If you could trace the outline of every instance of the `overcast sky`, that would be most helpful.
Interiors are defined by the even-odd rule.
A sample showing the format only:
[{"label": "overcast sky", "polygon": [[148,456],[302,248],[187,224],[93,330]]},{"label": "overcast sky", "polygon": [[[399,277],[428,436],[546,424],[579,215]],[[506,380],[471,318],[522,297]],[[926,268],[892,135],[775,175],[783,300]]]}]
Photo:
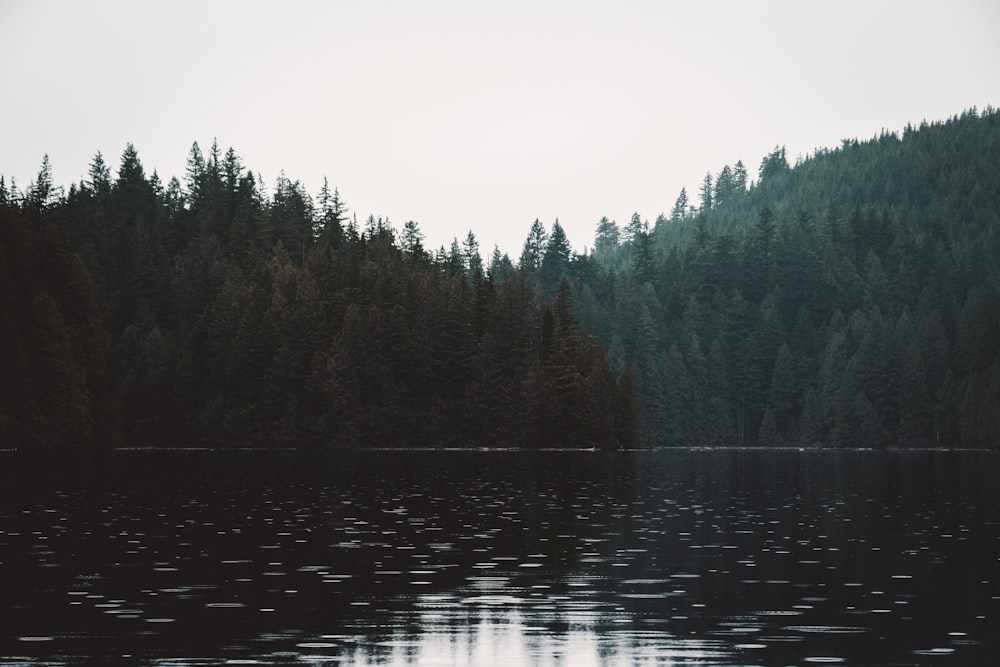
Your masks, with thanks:
[{"label": "overcast sky", "polygon": [[56,182],[65,186],[84,178],[91,158],[100,150],[114,170],[126,142],[133,142],[148,173],[182,178],[190,144],[231,146],[270,187],[282,169],[315,196],[325,175],[361,220],[371,213],[389,218],[396,227],[417,220],[432,249],[474,230],[486,256],[496,242],[516,259],[531,222],[560,220],[577,252],[592,244],[594,228],[602,214],[625,224],[634,210],[650,221],[670,209],[683,185],[694,195],[703,177],[741,159],[755,176],[762,156],[781,143],[791,158],[922,121],[943,120],[973,106],[1000,106],[1000,3],[995,0],[840,0],[833,2],[612,1],[594,2],[495,1],[166,2],[0,1],[0,173],[25,188],[48,153]]}]

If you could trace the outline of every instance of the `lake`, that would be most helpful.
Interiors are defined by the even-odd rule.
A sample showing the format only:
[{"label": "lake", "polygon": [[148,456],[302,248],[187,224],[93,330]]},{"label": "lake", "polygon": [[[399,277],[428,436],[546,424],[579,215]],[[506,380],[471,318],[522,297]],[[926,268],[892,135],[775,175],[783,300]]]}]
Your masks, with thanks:
[{"label": "lake", "polygon": [[994,453],[743,450],[620,452],[375,451],[317,454],[275,451],[120,451],[99,463],[53,460],[42,467],[13,453],[0,453],[0,665],[764,665],[1000,665],[1000,455]]}]

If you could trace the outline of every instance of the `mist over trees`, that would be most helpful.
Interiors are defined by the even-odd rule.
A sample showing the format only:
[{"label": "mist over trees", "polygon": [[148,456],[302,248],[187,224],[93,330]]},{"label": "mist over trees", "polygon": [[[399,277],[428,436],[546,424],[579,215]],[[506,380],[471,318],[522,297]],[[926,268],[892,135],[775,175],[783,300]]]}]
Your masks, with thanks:
[{"label": "mist over trees", "polygon": [[781,145],[765,156],[753,177],[741,160],[706,175],[696,193],[682,189],[669,212],[649,221],[636,213],[622,225],[597,213],[592,250],[576,255],[560,222],[530,224],[517,261],[495,249],[485,260],[473,231],[432,252],[416,222],[398,227],[373,215],[359,222],[335,188],[325,181],[315,197],[283,173],[269,190],[232,149],[191,147],[183,182],[146,173],[132,145],[126,146],[114,177],[101,154],[95,155],[87,179],[64,190],[53,184],[48,158],[24,192],[0,177],[0,431],[16,446],[312,443],[327,446],[570,446],[611,448],[649,442],[656,445],[999,446],[1000,426],[1000,114],[990,109],[818,151],[791,164]]}]

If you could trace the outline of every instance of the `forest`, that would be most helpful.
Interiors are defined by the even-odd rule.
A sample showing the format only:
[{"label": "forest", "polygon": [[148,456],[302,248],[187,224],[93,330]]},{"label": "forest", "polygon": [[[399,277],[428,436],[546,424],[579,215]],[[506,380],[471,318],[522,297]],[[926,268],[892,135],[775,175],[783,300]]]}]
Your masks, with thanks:
[{"label": "forest", "polygon": [[281,177],[270,196],[231,148],[223,155],[215,144],[206,156],[195,143],[190,152],[185,187],[174,177],[164,185],[155,172],[148,177],[132,145],[126,147],[115,179],[100,153],[94,157],[87,180],[62,193],[52,183],[48,160],[24,194],[3,182],[0,203],[0,427],[4,442],[20,448],[146,446],[474,447],[632,447],[638,444],[638,405],[629,371],[613,375],[605,353],[594,338],[579,331],[569,286],[564,280],[550,299],[540,299],[524,274],[513,269],[484,271],[475,243],[432,255],[423,248],[421,231],[411,222],[399,234],[387,221],[370,218],[360,227],[336,192],[325,185],[315,200],[297,183]]},{"label": "forest", "polygon": [[65,189],[53,183],[48,157],[24,191],[0,177],[0,441],[17,448],[148,446],[482,447],[795,446],[861,447],[930,446],[997,448],[1000,434],[1000,113],[972,109],[950,119],[817,151],[790,164],[781,146],[766,156],[753,177],[741,161],[706,175],[697,196],[682,190],[671,210],[648,222],[636,212],[626,224],[600,217],[591,247],[576,254],[561,224],[533,221],[517,261],[496,249],[484,260],[473,230],[447,248],[427,249],[418,223],[358,218],[326,181],[315,196],[282,174],[270,189],[229,149],[191,147],[183,180],[147,174],[133,145],[125,146],[116,175],[97,152],[86,179]]},{"label": "forest", "polygon": [[706,176],[696,196],[682,190],[671,210],[650,224],[635,214],[623,227],[605,218],[597,223],[592,253],[576,262],[570,276],[583,327],[606,345],[614,368],[631,367],[642,409],[642,429],[659,445],[779,445],[853,447],[926,446],[998,448],[1000,435],[1000,112],[969,110],[944,122],[906,127],[902,133],[884,132],[868,141],[848,140],[790,164],[780,145],[763,159],[752,183],[741,161]]}]

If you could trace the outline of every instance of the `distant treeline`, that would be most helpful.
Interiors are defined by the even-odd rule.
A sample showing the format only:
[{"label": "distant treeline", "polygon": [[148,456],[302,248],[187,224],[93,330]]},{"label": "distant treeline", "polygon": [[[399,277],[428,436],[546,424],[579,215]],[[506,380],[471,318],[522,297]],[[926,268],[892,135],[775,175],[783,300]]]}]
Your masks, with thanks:
[{"label": "distant treeline", "polygon": [[204,155],[196,144],[190,152],[186,183],[146,175],[133,146],[126,147],[115,179],[99,153],[92,162],[88,179],[64,192],[52,184],[49,160],[24,193],[0,179],[0,435],[5,446],[221,445],[412,446],[632,447],[638,444],[638,407],[629,371],[613,374],[605,353],[595,340],[579,331],[567,282],[544,300],[512,264],[485,271],[471,232],[465,246],[428,253],[416,223],[407,223],[400,235],[387,221],[369,218],[361,227],[326,183],[315,200],[297,183],[281,177],[269,196],[232,150]]},{"label": "distant treeline", "polygon": [[592,254],[574,259],[567,270],[583,327],[606,344],[614,368],[631,367],[643,410],[642,427],[658,445],[775,444],[879,447],[936,445],[997,448],[1000,444],[1000,113],[989,108],[983,113],[971,110],[942,123],[907,127],[901,135],[886,132],[868,141],[851,140],[790,165],[781,146],[764,158],[752,183],[742,163],[706,176],[696,197],[682,191],[669,215],[660,215],[651,226],[637,214],[624,226],[603,218],[598,224]]},{"label": "distant treeline", "polygon": [[326,182],[315,198],[283,176],[268,193],[232,150],[191,148],[185,182],[147,177],[132,146],[126,147],[115,180],[99,153],[86,180],[64,192],[52,184],[48,160],[24,193],[0,179],[0,398],[0,428],[12,443],[124,442],[134,444],[311,442],[329,445],[495,446],[773,445],[998,447],[1000,435],[1000,113],[991,109],[823,150],[790,165],[781,146],[765,157],[752,179],[742,161],[706,176],[696,197],[682,190],[670,212],[649,223],[636,213],[624,226],[602,217],[591,250],[575,255],[561,225],[533,222],[517,262],[495,249],[484,263],[474,234],[429,252],[416,222],[399,228],[371,216],[360,225]]}]

